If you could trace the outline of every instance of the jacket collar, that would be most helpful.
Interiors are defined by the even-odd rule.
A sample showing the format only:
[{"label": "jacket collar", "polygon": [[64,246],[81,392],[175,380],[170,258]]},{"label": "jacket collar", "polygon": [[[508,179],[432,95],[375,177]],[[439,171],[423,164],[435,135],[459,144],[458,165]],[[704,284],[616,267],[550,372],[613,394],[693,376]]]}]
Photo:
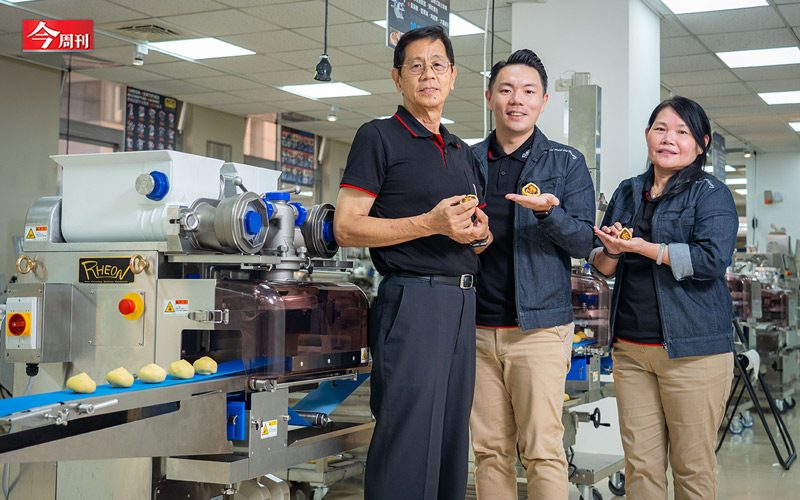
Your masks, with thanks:
[{"label": "jacket collar", "polygon": [[[396,112],[392,117],[398,120],[401,124],[413,137],[432,138],[435,134],[422,125],[409,111],[401,105],[399,105]],[[440,123],[439,127],[440,131],[440,135],[444,144],[449,144],[458,145],[458,139],[453,135]]]},{"label": "jacket collar", "polygon": [[[533,143],[531,148],[531,152],[523,169],[523,173],[529,166],[536,162],[542,155],[552,147],[552,144],[538,126],[535,126],[533,136]],[[491,145],[492,137],[495,132],[494,130],[488,137],[481,142],[473,146],[472,150],[479,163],[482,184],[485,186],[488,175],[488,156]]]}]

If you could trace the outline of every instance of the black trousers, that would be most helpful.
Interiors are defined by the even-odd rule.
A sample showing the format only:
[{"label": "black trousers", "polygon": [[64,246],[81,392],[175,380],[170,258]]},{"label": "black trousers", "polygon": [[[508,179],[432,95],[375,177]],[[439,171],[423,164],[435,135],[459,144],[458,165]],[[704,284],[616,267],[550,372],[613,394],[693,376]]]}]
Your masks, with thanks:
[{"label": "black trousers", "polygon": [[370,312],[369,342],[373,358],[370,405],[376,420],[375,431],[369,448],[365,476],[365,500],[464,500],[468,468],[468,425],[473,396],[475,371],[475,291],[419,279],[391,276],[381,282],[376,301]]}]

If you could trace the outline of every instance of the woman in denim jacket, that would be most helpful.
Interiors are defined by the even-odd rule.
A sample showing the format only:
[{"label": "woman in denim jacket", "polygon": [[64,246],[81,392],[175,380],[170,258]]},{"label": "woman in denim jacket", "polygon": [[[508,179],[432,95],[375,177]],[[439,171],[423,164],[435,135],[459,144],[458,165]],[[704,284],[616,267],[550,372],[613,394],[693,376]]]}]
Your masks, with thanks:
[{"label": "woman in denim jacket", "polygon": [[732,195],[726,185],[703,171],[711,133],[708,117],[698,103],[680,96],[661,102],[650,116],[646,134],[650,166],[644,174],[623,181],[612,197],[601,228],[594,227],[596,247],[589,259],[596,271],[606,276],[616,275],[611,312],[612,352],[622,440],[626,462],[626,492],[630,500],[668,499],[667,465],[672,465],[675,499],[716,499],[716,462],[714,446],[731,382],[733,362],[732,306],[724,275],[735,246],[738,218]]}]

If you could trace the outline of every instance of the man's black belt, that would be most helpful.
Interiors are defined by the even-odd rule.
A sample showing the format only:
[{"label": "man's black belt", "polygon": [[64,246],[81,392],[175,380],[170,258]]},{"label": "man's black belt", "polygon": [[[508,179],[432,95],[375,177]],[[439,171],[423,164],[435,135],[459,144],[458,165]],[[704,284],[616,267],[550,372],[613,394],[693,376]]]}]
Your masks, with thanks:
[{"label": "man's black belt", "polygon": [[430,275],[426,275],[411,273],[399,273],[393,272],[388,274],[388,277],[395,277],[419,279],[419,280],[432,282],[444,285],[457,286],[462,289],[470,289],[474,287],[474,275],[470,274],[463,274],[459,276]]}]

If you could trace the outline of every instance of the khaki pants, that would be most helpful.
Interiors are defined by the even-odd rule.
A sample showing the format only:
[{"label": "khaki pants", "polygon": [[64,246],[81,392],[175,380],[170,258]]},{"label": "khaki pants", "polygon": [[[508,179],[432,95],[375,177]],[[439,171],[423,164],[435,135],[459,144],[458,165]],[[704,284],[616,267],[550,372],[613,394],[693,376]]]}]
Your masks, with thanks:
[{"label": "khaki pants", "polygon": [[566,500],[568,496],[567,464],[562,440],[564,429],[561,419],[566,375],[569,370],[574,326],[570,324],[544,329],[523,331],[518,328],[492,329],[478,328],[476,334],[476,349],[477,355],[475,392],[470,422],[475,463],[475,481],[478,500],[515,500],[517,496],[516,474],[517,450],[518,444],[521,462],[526,469],[528,496],[531,500]]},{"label": "khaki pants", "polygon": [[613,348],[614,376],[620,423],[620,429],[625,456],[626,493],[629,500],[659,500],[668,498],[668,482],[666,474],[668,461],[672,468],[675,499],[713,500],[717,498],[715,445],[733,375],[733,353],[670,359],[662,346],[644,346],[618,341]]}]

